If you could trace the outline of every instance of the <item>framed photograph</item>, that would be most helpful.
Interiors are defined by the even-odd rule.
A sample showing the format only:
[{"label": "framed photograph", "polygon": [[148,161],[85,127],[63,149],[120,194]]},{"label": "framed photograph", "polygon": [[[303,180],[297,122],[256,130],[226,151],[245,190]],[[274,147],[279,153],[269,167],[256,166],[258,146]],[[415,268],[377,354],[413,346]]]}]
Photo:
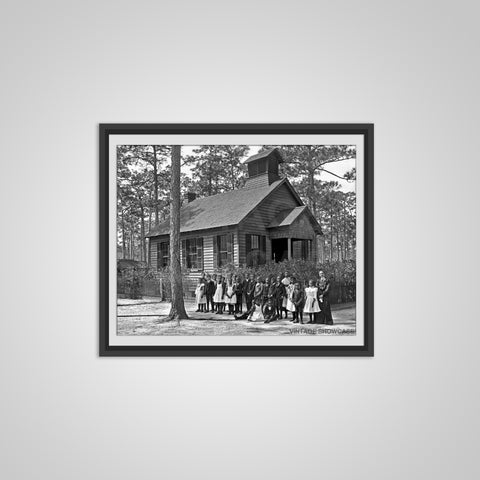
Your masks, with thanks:
[{"label": "framed photograph", "polygon": [[100,165],[100,276],[99,354],[103,356],[373,356],[373,124],[100,124],[99,129]]}]

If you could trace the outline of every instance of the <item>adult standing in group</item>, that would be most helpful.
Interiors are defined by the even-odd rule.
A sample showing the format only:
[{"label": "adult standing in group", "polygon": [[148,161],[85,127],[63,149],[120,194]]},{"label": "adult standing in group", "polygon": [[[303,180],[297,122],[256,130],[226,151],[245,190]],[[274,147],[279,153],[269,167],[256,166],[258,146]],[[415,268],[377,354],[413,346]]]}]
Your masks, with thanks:
[{"label": "adult standing in group", "polygon": [[255,285],[254,277],[251,273],[248,278],[248,279],[245,280],[244,285],[244,291],[246,306],[247,311],[249,311],[252,307],[254,295]]},{"label": "adult standing in group", "polygon": [[214,312],[213,298],[215,291],[216,288],[215,281],[213,281],[211,277],[208,273],[206,276],[205,288],[206,304],[206,312],[210,312],[208,311]]},{"label": "adult standing in group", "polygon": [[238,275],[234,277],[234,291],[236,299],[235,309],[235,313],[242,313],[242,309],[243,289],[243,282],[240,276],[239,277]]},{"label": "adult standing in group", "polygon": [[276,312],[277,316],[281,319],[282,318],[283,304],[283,300],[286,296],[286,290],[284,285],[281,281],[281,276],[277,276],[276,282],[274,284],[274,290],[273,294]]},{"label": "adult standing in group", "polygon": [[265,288],[264,285],[260,276],[258,276],[254,289],[253,297],[255,304],[263,306],[264,300],[264,292]]},{"label": "adult standing in group", "polygon": [[320,322],[321,323],[329,325],[333,325],[333,319],[331,311],[330,298],[331,283],[326,276],[323,271],[319,271],[318,293],[320,309],[321,309]]}]

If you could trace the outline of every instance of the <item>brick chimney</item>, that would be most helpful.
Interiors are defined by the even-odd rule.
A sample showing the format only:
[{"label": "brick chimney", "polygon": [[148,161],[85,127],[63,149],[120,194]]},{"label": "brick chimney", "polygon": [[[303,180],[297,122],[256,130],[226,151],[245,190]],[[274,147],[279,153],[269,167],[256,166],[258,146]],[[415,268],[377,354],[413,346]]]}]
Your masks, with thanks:
[{"label": "brick chimney", "polygon": [[280,179],[279,172],[279,164],[284,162],[281,152],[278,148],[273,148],[251,156],[245,162],[248,169],[248,176],[244,188],[256,188],[265,187]]}]

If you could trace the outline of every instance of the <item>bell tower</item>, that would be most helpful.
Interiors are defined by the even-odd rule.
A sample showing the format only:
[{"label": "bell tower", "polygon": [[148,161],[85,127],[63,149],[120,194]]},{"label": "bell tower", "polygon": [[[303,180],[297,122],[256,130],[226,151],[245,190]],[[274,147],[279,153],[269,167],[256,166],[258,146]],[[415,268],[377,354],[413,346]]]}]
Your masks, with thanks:
[{"label": "bell tower", "polygon": [[248,169],[248,176],[244,188],[258,188],[270,186],[275,181],[280,180],[279,171],[279,164],[284,162],[281,152],[278,148],[272,148],[249,157],[245,162]]}]

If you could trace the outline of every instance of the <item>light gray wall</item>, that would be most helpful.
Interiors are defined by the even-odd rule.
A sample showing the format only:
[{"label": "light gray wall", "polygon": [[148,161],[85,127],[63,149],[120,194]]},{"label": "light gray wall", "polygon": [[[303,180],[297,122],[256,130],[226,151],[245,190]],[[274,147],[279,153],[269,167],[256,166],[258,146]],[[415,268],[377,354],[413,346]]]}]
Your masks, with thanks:
[{"label": "light gray wall", "polygon": [[[212,1],[102,1],[44,2],[3,1],[1,19],[1,117],[2,291],[0,331],[0,476],[5,479],[83,479],[87,478],[146,479],[332,479],[478,478],[478,340],[480,335],[478,305],[478,83],[478,2]],[[376,122],[375,249],[376,358],[369,359],[159,359],[97,358],[97,226],[98,190],[97,126],[99,122]]]}]

